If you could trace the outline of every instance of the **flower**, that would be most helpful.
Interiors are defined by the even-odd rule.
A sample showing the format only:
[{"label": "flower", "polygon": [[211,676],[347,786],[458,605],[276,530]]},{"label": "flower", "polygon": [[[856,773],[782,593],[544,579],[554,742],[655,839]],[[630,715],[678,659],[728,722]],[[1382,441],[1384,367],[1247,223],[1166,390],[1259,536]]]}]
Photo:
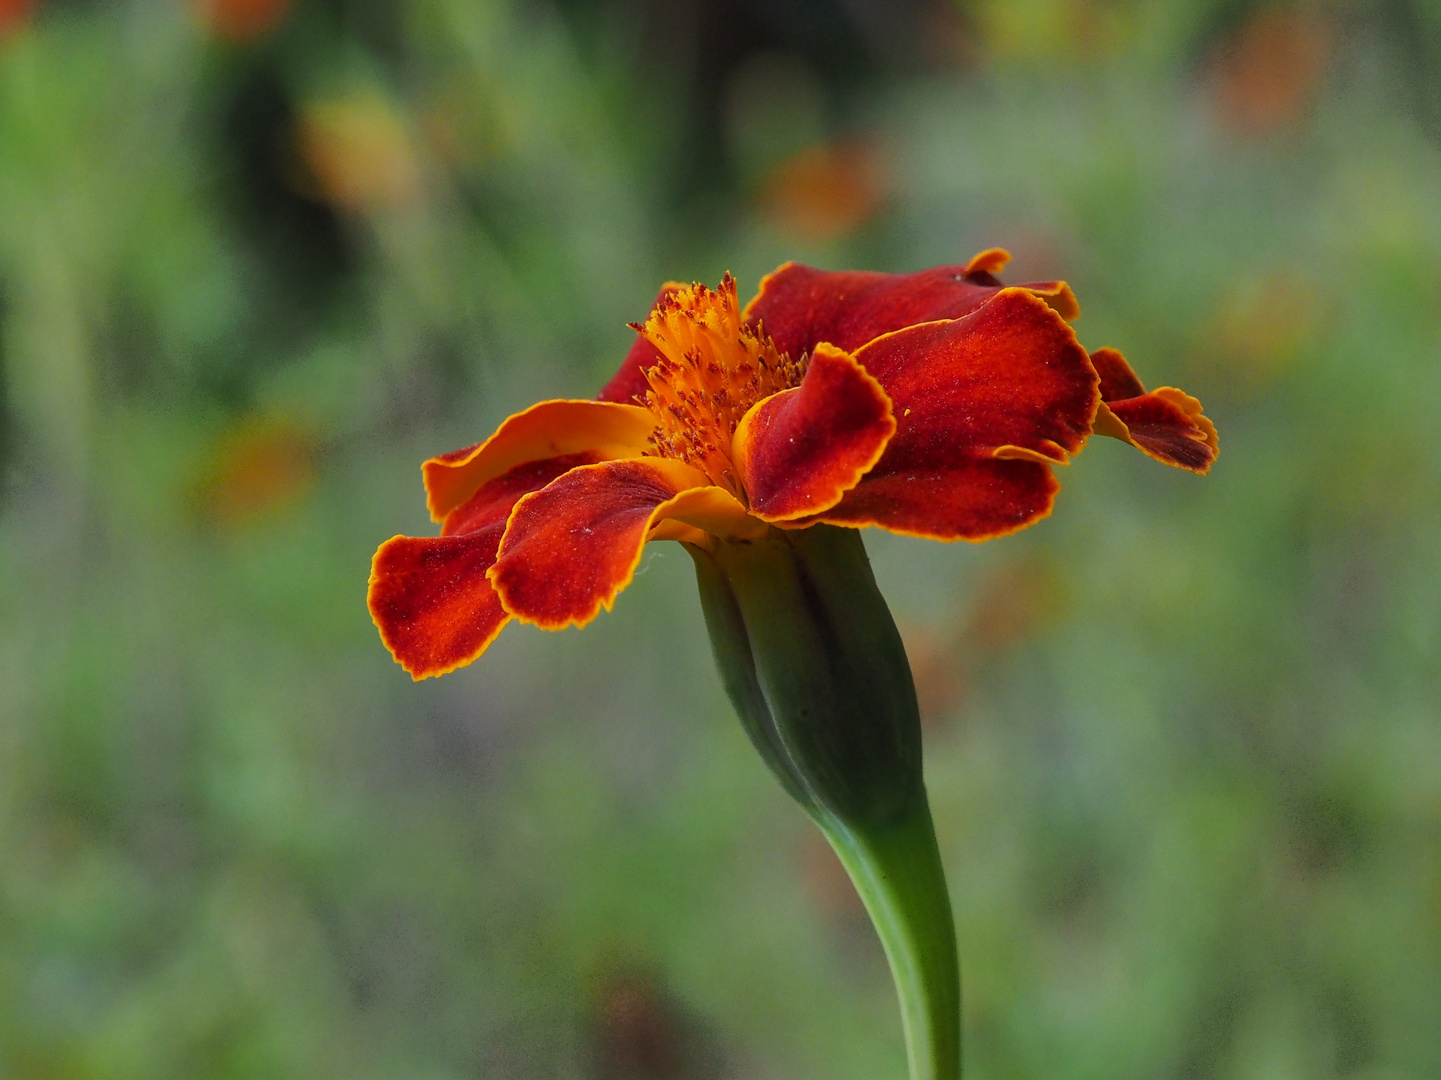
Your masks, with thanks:
[{"label": "flower", "polygon": [[247,43],[257,41],[279,27],[292,5],[292,0],[199,0],[198,6],[202,16],[218,36],[234,43]]},{"label": "flower", "polygon": [[345,210],[369,213],[404,209],[418,203],[424,196],[424,181],[420,161],[413,142],[400,114],[376,91],[362,91],[347,97],[313,101],[305,107],[295,133],[300,156],[321,196],[332,205]]},{"label": "flower", "polygon": [[1085,352],[1069,325],[1080,309],[1063,281],[1004,287],[995,276],[1010,256],[993,248],[962,264],[900,275],[824,271],[789,262],[768,276],[742,311],[729,274],[718,287],[666,285],[619,370],[595,400],[547,400],[508,418],[488,440],[423,463],[429,510],[441,526],[439,538],[395,537],[381,545],[373,561],[368,605],[388,649],[415,679],[447,673],[476,659],[512,618],[551,630],[588,623],[629,584],[648,540],[671,539],[705,547],[823,523],[945,540],[986,540],[1019,530],[1048,515],[1059,487],[1051,466],[1068,463],[1094,431],[1120,439],[1167,464],[1205,474],[1217,454],[1216,433],[1195,399],[1169,386],[1147,393],[1119,351]]},{"label": "flower", "polygon": [[995,276],[1010,256],[990,249],[966,264],[905,275],[822,271],[790,262],[768,276],[743,311],[729,274],[718,287],[666,285],[620,369],[595,400],[546,401],[511,417],[485,442],[426,461],[422,471],[439,538],[393,537],[373,560],[368,604],[387,647],[414,678],[443,674],[477,658],[512,617],[552,630],[590,622],[631,581],[647,541],[672,538],[688,545],[716,665],[746,734],[776,778],[829,839],[872,916],[896,981],[911,1077],[928,1080],[960,1074],[960,987],[953,918],[923,779],[920,717],[910,663],[856,531],[865,525],[942,540],[984,540],[1021,529],[1049,513],[1058,487],[1051,467],[1068,462],[1094,431],[1112,435],[1169,464],[1204,474],[1216,456],[1216,433],[1196,400],[1170,387],[1147,393],[1119,351],[1082,349],[1068,323],[1079,311],[1071,289],[1059,281],[1005,288]]}]

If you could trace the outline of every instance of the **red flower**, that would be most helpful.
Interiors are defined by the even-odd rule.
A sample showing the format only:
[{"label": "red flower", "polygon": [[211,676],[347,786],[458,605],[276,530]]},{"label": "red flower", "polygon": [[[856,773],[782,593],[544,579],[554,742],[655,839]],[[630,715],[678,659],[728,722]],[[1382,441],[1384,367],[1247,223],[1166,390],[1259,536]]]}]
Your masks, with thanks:
[{"label": "red flower", "polygon": [[994,277],[1010,256],[991,249],[963,264],[906,275],[822,271],[790,262],[768,276],[743,312],[730,276],[718,287],[666,285],[619,371],[594,401],[549,400],[510,417],[483,443],[431,459],[422,466],[429,507],[442,529],[439,538],[393,537],[376,551],[368,603],[386,646],[414,678],[444,674],[476,659],[512,617],[552,630],[590,622],[630,582],[647,540],[670,539],[705,545],[824,522],[944,540],[984,540],[1014,532],[1049,514],[1058,486],[1050,466],[1067,463],[1094,431],[1122,439],[1162,462],[1205,474],[1216,455],[1216,432],[1194,399],[1170,387],[1147,393],[1120,353],[1106,348],[1088,356],[1067,323],[1079,313],[1073,293],[1062,281],[1005,287]]}]

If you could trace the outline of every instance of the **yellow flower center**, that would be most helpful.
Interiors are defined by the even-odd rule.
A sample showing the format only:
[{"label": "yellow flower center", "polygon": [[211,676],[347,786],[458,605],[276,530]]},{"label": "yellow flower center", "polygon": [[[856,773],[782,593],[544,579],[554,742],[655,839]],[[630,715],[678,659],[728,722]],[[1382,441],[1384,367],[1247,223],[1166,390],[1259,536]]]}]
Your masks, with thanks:
[{"label": "yellow flower center", "polygon": [[796,360],[778,351],[762,327],[751,328],[742,322],[734,279],[727,273],[716,291],[698,283],[663,296],[644,325],[632,324],[662,355],[661,361],[644,372],[650,387],[644,402],[658,420],[650,444],[655,455],[681,460],[704,472],[712,482],[744,498],[731,458],[733,436],[742,417],[757,402],[777,392],[798,385],[805,371],[806,357]]}]

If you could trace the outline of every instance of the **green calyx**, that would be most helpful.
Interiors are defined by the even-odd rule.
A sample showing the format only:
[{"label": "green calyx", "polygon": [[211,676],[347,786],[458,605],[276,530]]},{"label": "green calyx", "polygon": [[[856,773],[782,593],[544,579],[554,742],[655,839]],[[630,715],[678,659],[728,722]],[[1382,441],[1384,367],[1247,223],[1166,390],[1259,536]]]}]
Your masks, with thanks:
[{"label": "green calyx", "polygon": [[960,1074],[960,990],[952,915],[922,777],[921,733],[914,684],[899,633],[877,586],[858,532],[820,525],[798,530],[772,529],[760,540],[719,542],[712,550],[691,546],[711,644],[727,691],[753,744],[789,793],[821,829],[839,855],[868,910],[885,947],[900,999],[912,1080],[955,1080]]}]

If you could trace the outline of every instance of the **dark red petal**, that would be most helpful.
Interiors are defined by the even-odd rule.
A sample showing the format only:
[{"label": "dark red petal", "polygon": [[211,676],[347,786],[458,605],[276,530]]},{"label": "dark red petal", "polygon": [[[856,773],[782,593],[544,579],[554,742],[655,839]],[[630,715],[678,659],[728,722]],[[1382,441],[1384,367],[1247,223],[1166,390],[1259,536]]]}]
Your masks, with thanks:
[{"label": "dark red petal", "polygon": [[740,422],[733,442],[735,463],[753,513],[767,521],[788,521],[831,508],[877,462],[896,427],[890,401],[878,382],[849,354],[822,343],[813,354],[801,386],[774,395],[753,407]]},{"label": "dark red petal", "polygon": [[543,489],[520,500],[513,511],[490,578],[507,612],[549,630],[588,623],[630,582],[653,525],[665,517],[665,505],[684,492],[709,486],[706,476],[682,462],[658,458],[641,458],[596,464],[572,470]]},{"label": "dark red petal", "polygon": [[1056,461],[1078,451],[1088,435],[1098,399],[1098,381],[1088,357],[1069,326],[1042,301],[1021,288],[1002,290],[991,303],[962,319],[923,324],[878,338],[855,355],[890,396],[900,425],[886,456],[919,452],[953,456],[958,450],[977,451],[982,457],[1003,446],[1025,447]]},{"label": "dark red petal", "polygon": [[[597,396],[597,400],[629,404],[642,399],[650,387],[644,375],[645,370],[656,365],[662,358],[660,351],[644,337],[638,334],[616,373],[606,384]],[[659,292],[652,311],[665,296],[684,287],[677,282],[667,282]]]},{"label": "dark red petal", "polygon": [[484,484],[469,500],[449,513],[442,524],[441,536],[462,535],[497,523],[503,526],[517,500],[531,492],[539,490],[570,469],[604,460],[594,453],[584,452],[529,462],[518,466]]},{"label": "dark red petal", "polygon": [[446,516],[440,538],[395,537],[380,547],[373,560],[368,599],[369,608],[383,640],[398,662],[416,679],[443,674],[476,660],[509,620],[486,575],[494,563],[509,514],[518,498],[542,488],[571,469],[597,460],[592,454],[574,454],[522,464],[485,483],[469,500]]},{"label": "dark red petal", "polygon": [[1156,460],[1203,475],[1208,472],[1218,453],[1218,439],[1215,427],[1202,413],[1199,401],[1174,388],[1162,387],[1153,392],[1123,400],[1107,402],[1098,413],[1095,426],[1097,433],[1116,437],[1128,442]]},{"label": "dark red petal", "polygon": [[[1002,251],[981,252],[971,263],[897,275],[859,271],[829,272],[789,262],[763,279],[757,295],[747,306],[743,316],[750,322],[759,321],[781,351],[796,357],[812,350],[820,342],[825,341],[851,353],[878,336],[923,322],[959,318],[979,308],[1003,287],[988,269],[1003,266]],[[1019,286],[1042,297],[1067,319],[1079,314],[1074,296],[1063,282],[1045,282]]]},{"label": "dark red petal", "polygon": [[1144,386],[1122,354],[1114,348],[1105,347],[1096,350],[1089,355],[1100,380],[1100,392],[1102,400],[1107,402],[1140,396],[1145,393]]},{"label": "dark red petal", "polygon": [[994,538],[1023,528],[1048,515],[1060,486],[1048,466],[1031,460],[960,458],[953,463],[929,468],[915,467],[868,476],[833,509],[817,516],[816,520],[855,527],[878,525],[895,533],[945,541],[960,539],[977,541]]},{"label": "dark red petal", "polygon": [[855,354],[890,396],[898,427],[880,460],[834,510],[818,515],[819,520],[851,525],[876,524],[893,531],[942,539],[984,539],[1016,530],[1048,513],[1056,488],[1047,462],[1063,463],[1083,446],[1099,401],[1097,376],[1067,323],[1042,300],[1021,288],[1001,290],[990,303],[962,319],[923,324],[881,337]]},{"label": "dark red petal", "polygon": [[367,604],[384,642],[399,664],[416,679],[444,674],[475,660],[494,639],[509,619],[486,576],[494,561],[504,528],[503,521],[464,535],[436,538],[394,537],[379,548],[373,560]]},{"label": "dark red petal", "polygon": [[487,482],[524,463],[578,453],[591,453],[595,460],[631,457],[643,453],[656,423],[653,414],[639,406],[584,400],[546,400],[507,418],[486,442],[432,458],[421,466],[432,520],[442,521]]}]

